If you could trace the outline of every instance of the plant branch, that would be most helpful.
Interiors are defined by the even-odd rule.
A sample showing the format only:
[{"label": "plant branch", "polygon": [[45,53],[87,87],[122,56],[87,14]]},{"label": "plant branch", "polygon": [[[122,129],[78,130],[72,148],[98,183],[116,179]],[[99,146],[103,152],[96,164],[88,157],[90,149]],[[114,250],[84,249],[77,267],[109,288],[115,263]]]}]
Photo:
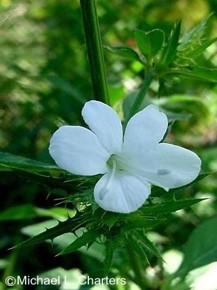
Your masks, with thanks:
[{"label": "plant branch", "polygon": [[139,92],[132,106],[128,115],[125,120],[124,127],[125,127],[127,123],[132,116],[139,111],[141,105],[145,97],[149,87],[153,79],[153,74],[152,70],[151,70],[147,72],[144,80],[141,87]]},{"label": "plant branch", "polygon": [[106,77],[104,59],[102,44],[98,18],[96,8],[95,0],[80,0],[81,9],[82,13],[84,31],[86,40],[87,50],[90,68],[91,77],[94,95],[95,99],[103,102],[109,104],[109,98]]}]

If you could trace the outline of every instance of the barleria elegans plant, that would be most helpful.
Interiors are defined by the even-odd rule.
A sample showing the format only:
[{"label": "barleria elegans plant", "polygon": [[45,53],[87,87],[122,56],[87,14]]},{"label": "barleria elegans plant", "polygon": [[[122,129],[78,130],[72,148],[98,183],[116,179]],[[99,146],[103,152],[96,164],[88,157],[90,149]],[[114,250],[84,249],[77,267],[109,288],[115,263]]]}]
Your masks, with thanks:
[{"label": "barleria elegans plant", "polygon": [[[195,230],[186,245],[182,264],[174,275],[164,277],[162,251],[150,238],[149,231],[168,221],[174,212],[187,208],[201,202],[204,198],[185,198],[185,192],[187,187],[208,175],[201,173],[201,160],[196,153],[167,141],[167,135],[172,124],[167,115],[167,111],[155,104],[155,100],[147,96],[154,81],[158,86],[158,98],[162,96],[167,79],[178,76],[181,82],[183,76],[209,82],[217,82],[217,70],[213,67],[204,67],[199,63],[199,58],[209,46],[216,42],[217,38],[210,39],[206,38],[206,29],[211,15],[187,33],[181,34],[181,21],[176,22],[169,36],[159,28],[149,31],[136,29],[134,34],[137,48],[112,46],[102,44],[95,0],[80,0],[94,99],[84,104],[81,114],[88,127],[70,124],[62,126],[52,135],[48,151],[58,166],[48,164],[4,153],[0,155],[0,171],[20,171],[52,188],[62,188],[63,197],[59,202],[67,205],[68,214],[55,225],[15,246],[16,249],[34,245],[48,240],[53,241],[58,237],[69,232],[74,234],[74,239],[56,255],[64,255],[69,254],[85,246],[89,249],[95,244],[104,245],[104,274],[108,275],[114,267],[119,270],[118,274],[137,284],[142,289],[181,289],[188,271],[214,261],[213,257],[205,254],[214,246],[214,236],[206,247],[206,253],[202,247],[205,237],[201,235],[209,228],[214,228],[217,222],[216,218],[200,227],[201,238],[194,253],[193,246],[199,235]],[[117,111],[111,107],[105,67],[104,54],[109,52],[141,64],[144,70],[144,76],[137,94],[133,98],[130,106],[122,121]],[[159,275],[154,283],[148,277],[146,270],[153,263],[158,266]],[[123,251],[130,265],[120,267],[114,257],[118,251]],[[29,208],[28,214],[37,214],[37,209]],[[48,211],[40,211],[41,216],[47,216]],[[188,258],[188,249],[193,250]]]}]

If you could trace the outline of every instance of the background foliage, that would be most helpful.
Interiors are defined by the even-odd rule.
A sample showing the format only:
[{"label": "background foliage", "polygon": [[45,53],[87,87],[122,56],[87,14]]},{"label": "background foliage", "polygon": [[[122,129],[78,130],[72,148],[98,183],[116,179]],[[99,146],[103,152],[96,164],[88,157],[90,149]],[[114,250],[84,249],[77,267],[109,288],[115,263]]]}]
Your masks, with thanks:
[{"label": "background foliage", "polygon": [[[0,65],[0,141],[1,151],[45,162],[52,163],[47,151],[50,135],[62,124],[78,124],[82,122],[80,111],[86,101],[93,98],[81,19],[79,1],[60,0],[35,1],[27,0],[17,1],[3,0],[0,3],[0,48],[1,52]],[[189,188],[176,192],[171,192],[163,198],[168,202],[174,199],[208,198],[189,209],[184,209],[165,217],[163,221],[148,233],[149,240],[153,241],[167,263],[162,267],[149,247],[149,266],[145,260],[140,266],[145,272],[147,289],[170,289],[177,277],[188,277],[183,281],[178,281],[178,289],[189,289],[190,285],[196,289],[216,289],[214,277],[201,275],[211,273],[216,265],[217,254],[215,232],[217,222],[215,217],[217,205],[216,197],[217,189],[216,177],[217,163],[217,95],[216,74],[199,72],[200,78],[193,78],[188,76],[175,75],[166,77],[161,80],[160,99],[157,82],[153,82],[143,107],[150,101],[160,105],[169,112],[171,120],[178,119],[173,125],[167,141],[192,149],[199,154],[203,162],[203,172],[215,172]],[[79,178],[71,181],[69,176],[54,166],[48,166],[42,163],[33,163],[28,160],[1,153],[0,158],[1,211],[0,216],[0,265],[1,277],[0,289],[7,289],[3,281],[7,275],[44,275],[73,277],[75,289],[79,289],[76,280],[80,273],[87,273],[92,277],[103,277],[105,249],[100,243],[93,244],[88,251],[83,247],[71,254],[55,257],[60,252],[76,238],[71,232],[55,239],[53,245],[46,243],[9,251],[7,249],[44,230],[57,224],[57,220],[63,221],[76,213],[69,200],[66,209],[60,198],[66,198],[69,192],[76,193],[84,186]],[[199,55],[195,56],[195,50],[202,42],[215,38],[217,22],[216,17],[217,1],[213,0],[175,0],[147,1],[134,0],[97,1],[104,46],[126,46],[138,51],[134,31],[136,29],[147,31],[154,29],[162,29],[168,39],[175,22],[182,19],[181,35],[184,35],[209,15],[214,12],[204,29],[200,29],[190,44],[179,51],[176,61],[179,65],[191,66],[189,59],[205,68],[215,68],[217,62],[215,42]],[[144,75],[143,65],[136,60],[113,53],[109,49],[105,49],[106,67],[112,104],[119,112],[122,104],[126,114]],[[127,275],[128,283],[125,289],[134,289],[136,283],[132,271],[132,261],[126,256],[123,248],[119,247],[115,253],[109,275],[115,277]],[[185,256],[180,270],[172,275],[183,255]],[[195,246],[202,236],[205,241],[203,245]],[[205,277],[206,288],[201,287],[203,281],[198,278]],[[84,181],[91,187],[93,180]],[[106,226],[111,226],[112,220],[108,219]],[[156,201],[160,196],[153,194]],[[137,247],[137,255],[142,254]],[[169,213],[174,210],[166,208]],[[111,245],[107,249],[114,250]],[[198,268],[205,265],[209,265],[204,268]],[[21,287],[12,289],[26,289]],[[45,288],[39,286],[37,290]]]}]

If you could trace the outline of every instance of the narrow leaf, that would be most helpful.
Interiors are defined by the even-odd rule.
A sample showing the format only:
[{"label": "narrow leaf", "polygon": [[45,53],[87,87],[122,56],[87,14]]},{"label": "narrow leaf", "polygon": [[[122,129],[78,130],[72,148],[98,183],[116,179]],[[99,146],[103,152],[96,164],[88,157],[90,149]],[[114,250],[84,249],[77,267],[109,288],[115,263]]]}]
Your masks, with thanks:
[{"label": "narrow leaf", "polygon": [[198,50],[204,42],[206,42],[205,36],[206,32],[207,25],[210,19],[213,14],[211,13],[208,17],[202,20],[199,24],[194,27],[189,31],[184,34],[180,40],[179,51],[183,53],[183,55],[187,55],[192,54]]},{"label": "narrow leaf", "polygon": [[97,231],[91,229],[86,232],[85,232],[72,243],[62,250],[59,255],[69,254],[70,253],[75,251],[83,246],[84,246],[90,243],[94,242],[99,234]]},{"label": "narrow leaf", "polygon": [[33,172],[44,173],[44,172],[52,174],[55,173],[64,173],[65,171],[54,165],[41,162],[27,158],[10,154],[11,153],[0,152],[0,170],[6,171],[17,170],[21,170],[29,172]]},{"label": "narrow leaf", "polygon": [[[206,49],[207,48],[213,44],[213,43],[217,42],[217,36],[216,38],[205,40],[198,44],[193,50],[189,50],[185,52],[185,55],[182,51],[178,52],[178,57],[182,59],[183,61],[183,58],[195,59],[201,55]],[[179,62],[180,64],[180,61]]]},{"label": "narrow leaf", "polygon": [[167,214],[182,209],[189,207],[195,204],[204,200],[205,199],[183,199],[185,200],[170,201],[163,203],[155,205],[151,205],[142,207],[141,209],[142,213],[146,215],[148,214],[157,215],[155,214],[160,215]]},{"label": "narrow leaf", "polygon": [[78,218],[69,218],[68,220],[61,222],[57,222],[59,223],[55,226],[51,228],[47,229],[43,232],[19,244],[12,248],[21,248],[29,246],[32,246],[43,242],[47,240],[52,240],[58,236],[59,236],[65,233],[75,231],[79,226]]},{"label": "narrow leaf", "polygon": [[217,82],[217,69],[208,68],[196,66],[189,66],[187,67],[173,68],[168,70],[164,72],[164,75],[170,74],[179,75],[183,75],[192,78],[205,81],[212,82]]},{"label": "narrow leaf", "polygon": [[106,275],[108,274],[111,266],[114,253],[115,249],[116,249],[118,244],[118,240],[110,240],[112,241],[108,241],[106,245],[106,254],[104,262],[104,270]]},{"label": "narrow leaf", "polygon": [[141,259],[142,260],[146,261],[147,264],[150,264],[145,250],[141,245],[142,244],[139,244],[136,238],[132,235],[127,235],[127,240],[130,247],[134,252],[138,254]]},{"label": "narrow leaf", "polygon": [[180,21],[176,23],[167,43],[162,53],[161,59],[160,60],[158,64],[161,68],[169,66],[175,58],[177,52],[177,48],[179,44],[179,39],[181,28],[181,21]]},{"label": "narrow leaf", "polygon": [[158,250],[153,243],[149,240],[144,232],[142,233],[137,233],[137,238],[139,239],[138,242],[142,244],[144,247],[148,249],[150,253],[151,253],[155,256],[162,260],[161,254],[160,254]]}]

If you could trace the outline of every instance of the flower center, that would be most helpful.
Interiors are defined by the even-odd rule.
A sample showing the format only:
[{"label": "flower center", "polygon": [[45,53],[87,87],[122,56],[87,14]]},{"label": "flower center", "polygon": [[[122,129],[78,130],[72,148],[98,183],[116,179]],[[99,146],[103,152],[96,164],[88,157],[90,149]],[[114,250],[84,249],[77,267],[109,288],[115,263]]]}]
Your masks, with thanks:
[{"label": "flower center", "polygon": [[100,191],[99,196],[100,200],[104,200],[103,199],[105,196],[109,191],[109,189],[111,185],[117,169],[117,163],[115,158],[114,155],[111,155],[111,156],[107,162],[108,165],[111,170],[108,174],[109,174],[108,179],[103,189]]},{"label": "flower center", "polygon": [[121,172],[124,168],[122,167],[124,167],[117,155],[113,154],[112,154],[107,162],[108,165],[111,170],[112,170],[114,166],[114,162],[116,167],[117,170],[121,170]]}]

